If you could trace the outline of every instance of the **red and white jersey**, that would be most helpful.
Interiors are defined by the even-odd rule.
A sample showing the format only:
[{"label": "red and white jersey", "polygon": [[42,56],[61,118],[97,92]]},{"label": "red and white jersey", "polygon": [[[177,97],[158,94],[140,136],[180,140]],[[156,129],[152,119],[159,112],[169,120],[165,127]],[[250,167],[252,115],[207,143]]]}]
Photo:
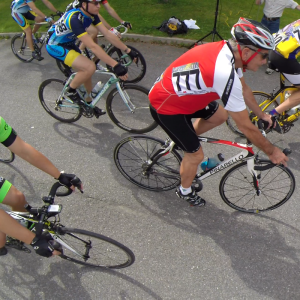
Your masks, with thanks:
[{"label": "red and white jersey", "polygon": [[156,109],[159,114],[173,115],[174,114],[191,114],[206,107],[211,102],[218,99],[222,100],[225,109],[234,112],[245,110],[246,106],[244,100],[242,86],[240,79],[243,76],[242,69],[235,69],[234,58],[232,51],[226,41],[221,41],[195,47],[184,54],[174,61],[156,81],[153,86],[149,94],[149,99],[152,106]]}]

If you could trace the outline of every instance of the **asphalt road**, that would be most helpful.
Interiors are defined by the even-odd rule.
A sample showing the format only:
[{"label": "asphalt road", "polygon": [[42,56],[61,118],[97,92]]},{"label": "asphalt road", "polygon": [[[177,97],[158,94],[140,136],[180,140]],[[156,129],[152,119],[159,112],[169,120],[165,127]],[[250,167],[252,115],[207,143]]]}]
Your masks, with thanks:
[{"label": "asphalt road", "polygon": [[[236,212],[224,203],[218,193],[219,180],[223,173],[205,181],[202,195],[208,202],[204,208],[194,208],[175,196],[174,191],[155,193],[138,188],[126,180],[116,169],[112,154],[116,143],[127,134],[113,124],[107,116],[89,119],[83,118],[74,124],[63,124],[50,117],[39,103],[37,91],[41,81],[50,78],[62,78],[53,59],[45,55],[46,59],[42,62],[22,63],[11,54],[10,41],[0,40],[0,50],[1,114],[15,129],[22,138],[42,152],[60,169],[77,174],[84,182],[85,191],[83,195],[77,193],[56,202],[63,204],[62,223],[67,226],[94,231],[111,237],[125,244],[135,253],[136,261],[131,267],[119,271],[92,269],[64,261],[57,257],[49,259],[11,249],[8,255],[0,258],[0,299],[8,300],[27,299],[85,300],[92,299],[261,299],[300,299],[299,276],[300,243],[298,187],[290,200],[279,209],[260,215],[249,215]],[[8,179],[26,195],[28,201],[33,205],[41,204],[41,196],[46,195],[54,180],[17,157],[12,165],[1,165],[1,175]],[[140,83],[149,88],[164,68],[187,49],[144,43],[130,43],[144,54],[148,66],[146,78]],[[299,124],[291,132],[284,135],[271,134],[270,138],[281,146],[288,146],[294,151],[288,164],[299,182]],[[270,92],[279,83],[278,74],[264,75],[263,70],[256,73],[246,72],[245,77],[251,88]],[[224,125],[206,134],[211,137],[235,140],[236,136]],[[204,146],[206,154],[221,152],[227,157],[233,154],[230,149]],[[165,137],[161,130],[157,129],[151,135]]]}]

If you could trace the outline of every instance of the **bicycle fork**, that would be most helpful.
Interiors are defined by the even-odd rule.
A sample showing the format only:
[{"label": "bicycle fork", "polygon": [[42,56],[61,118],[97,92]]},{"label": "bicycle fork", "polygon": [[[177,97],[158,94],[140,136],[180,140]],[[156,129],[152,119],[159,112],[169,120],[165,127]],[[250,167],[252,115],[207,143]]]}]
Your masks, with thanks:
[{"label": "bicycle fork", "polygon": [[256,169],[255,171],[254,162],[254,158],[250,158],[252,159],[247,160],[247,166],[248,170],[252,176],[253,180],[253,185],[256,191],[256,195],[259,196],[261,194],[261,190],[259,188],[259,179],[258,181],[260,175],[258,175]]}]

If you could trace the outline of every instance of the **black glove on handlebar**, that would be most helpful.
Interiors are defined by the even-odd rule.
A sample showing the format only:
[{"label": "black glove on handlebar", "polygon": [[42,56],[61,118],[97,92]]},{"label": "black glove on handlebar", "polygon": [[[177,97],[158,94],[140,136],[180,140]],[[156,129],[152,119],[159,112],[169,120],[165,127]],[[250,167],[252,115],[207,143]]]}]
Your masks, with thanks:
[{"label": "black glove on handlebar", "polygon": [[130,22],[125,21],[121,23],[121,24],[130,29],[132,29],[132,26]]},{"label": "black glove on handlebar", "polygon": [[64,12],[58,11],[57,10],[56,14],[61,17],[63,14],[64,16]]},{"label": "black glove on handlebar", "polygon": [[136,59],[136,61],[135,61],[137,64],[138,60],[138,53],[132,49],[131,50],[128,54],[132,60]]},{"label": "black glove on handlebar", "polygon": [[128,71],[127,67],[124,66],[119,63],[113,67],[113,72],[118,76],[122,76],[126,75]]},{"label": "black glove on handlebar", "polygon": [[58,179],[57,179],[61,184],[70,188],[72,185],[78,188],[79,189],[81,189],[81,185],[82,183],[81,181],[76,175],[72,174],[61,173]]},{"label": "black glove on handlebar", "polygon": [[53,253],[54,249],[54,248],[50,243],[50,241],[53,240],[51,236],[51,240],[49,237],[48,235],[47,237],[42,235],[40,236],[36,236],[30,244],[38,255],[45,257],[51,257]]}]

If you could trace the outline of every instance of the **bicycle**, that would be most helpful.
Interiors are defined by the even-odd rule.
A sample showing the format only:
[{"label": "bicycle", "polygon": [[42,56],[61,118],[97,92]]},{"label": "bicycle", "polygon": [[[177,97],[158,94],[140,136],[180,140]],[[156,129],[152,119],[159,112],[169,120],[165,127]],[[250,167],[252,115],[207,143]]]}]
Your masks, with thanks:
[{"label": "bicycle", "polygon": [[[21,33],[18,33],[12,37],[11,44],[11,48],[13,53],[20,61],[25,62],[31,62],[34,58],[32,57],[32,53],[31,49],[27,46],[26,36],[25,32]],[[35,37],[36,39],[37,40],[33,40],[33,44],[35,51],[39,53],[41,56],[41,50],[43,46],[47,43],[49,37],[48,33],[43,33],[40,38]],[[38,23],[30,24],[32,25],[50,25],[46,27],[49,28],[52,26],[47,22],[42,22]],[[60,16],[58,14],[54,14],[50,16],[53,20],[56,16]]]},{"label": "bicycle", "polygon": [[6,163],[10,163],[14,161],[15,157],[15,154],[8,149],[7,147],[3,146],[1,146],[0,149],[0,162]]},{"label": "bicycle", "polygon": [[[39,98],[42,105],[46,112],[59,121],[68,123],[75,122],[83,116],[90,118],[94,116],[93,109],[105,93],[112,85],[116,86],[108,95],[106,99],[106,109],[109,117],[117,126],[126,131],[134,133],[143,133],[148,132],[156,128],[158,124],[154,121],[150,113],[148,96],[149,90],[141,86],[124,83],[113,73],[104,67],[102,70],[96,70],[96,73],[103,74],[111,77],[102,87],[91,103],[87,104],[84,100],[84,105],[79,105],[73,102],[65,95],[70,83],[77,73],[72,73],[70,77],[65,81],[57,79],[47,79],[39,86]],[[76,90],[83,100],[88,94],[83,84]]]},{"label": "bicycle", "polygon": [[[284,76],[280,73],[280,86],[278,90],[275,88],[271,94],[259,91],[254,91],[253,93],[255,97],[258,104],[263,112],[268,112],[272,110],[285,101],[286,95],[290,91],[299,90],[293,86],[285,86],[285,80]],[[279,115],[277,119],[282,130],[282,133],[287,133],[292,128],[300,115],[300,107],[296,107],[294,111],[290,110]],[[229,128],[235,133],[242,137],[246,137],[238,128],[233,119],[229,116],[226,122]],[[249,115],[250,119],[254,122],[257,122],[258,120],[257,116],[250,110]],[[266,133],[269,133],[272,129],[270,128],[265,130]]]},{"label": "bicycle", "polygon": [[[293,173],[287,168],[282,165],[275,165],[269,160],[260,158],[258,154],[254,155],[253,146],[249,140],[244,144],[223,140],[198,136],[200,142],[231,146],[242,149],[240,153],[222,162],[217,166],[211,169],[198,173],[193,182],[196,192],[202,191],[202,180],[230,167],[230,168],[221,179],[219,186],[219,192],[223,201],[232,208],[242,212],[251,213],[259,213],[265,211],[272,210],[281,206],[291,197],[295,189],[295,179]],[[123,176],[132,183],[142,188],[152,191],[166,191],[176,188],[180,183],[180,175],[179,170],[182,158],[180,153],[181,149],[172,141],[168,138],[166,141],[153,137],[142,135],[134,135],[125,138],[118,143],[114,150],[114,161],[118,169]],[[292,152],[288,148],[283,151],[286,155]]]},{"label": "bicycle", "polygon": [[[28,224],[28,229],[33,231],[38,235],[47,232],[51,234],[52,238],[62,246],[62,252],[59,256],[64,259],[83,265],[108,268],[118,269],[127,267],[133,264],[135,260],[135,256],[131,250],[122,244],[108,237],[92,232],[80,229],[70,228],[66,227],[60,223],[60,214],[62,210],[62,205],[53,204],[55,196],[66,196],[72,193],[71,189],[61,192],[56,191],[62,186],[58,181],[52,186],[48,196],[42,198],[44,205],[41,207],[32,208],[28,203],[25,207],[28,212],[7,211],[7,213],[19,222],[24,224]],[[32,252],[21,241],[9,238],[6,245],[28,253]]]},{"label": "bicycle", "polygon": [[[133,47],[134,46],[126,46],[138,53],[138,61],[128,65],[128,79],[125,81],[128,83],[136,83],[142,80],[146,73],[146,62],[143,56],[140,51]],[[105,52],[115,60],[120,63],[124,65],[128,64],[129,60],[128,56],[124,56],[125,52],[124,53],[110,43],[106,45],[102,44],[101,46]],[[75,72],[71,67],[67,66],[64,62],[60,60],[56,60],[56,63],[60,71],[67,77],[68,77]],[[120,25],[114,28],[119,31],[121,35],[125,34],[128,30],[128,28],[122,25]],[[94,54],[85,48],[83,54],[91,60],[94,58]],[[95,63],[98,70],[103,68],[102,67],[99,62],[99,58]],[[103,35],[99,33],[96,37],[103,37]],[[105,66],[109,69],[112,68],[108,65]],[[79,40],[78,47],[80,44]]]}]

